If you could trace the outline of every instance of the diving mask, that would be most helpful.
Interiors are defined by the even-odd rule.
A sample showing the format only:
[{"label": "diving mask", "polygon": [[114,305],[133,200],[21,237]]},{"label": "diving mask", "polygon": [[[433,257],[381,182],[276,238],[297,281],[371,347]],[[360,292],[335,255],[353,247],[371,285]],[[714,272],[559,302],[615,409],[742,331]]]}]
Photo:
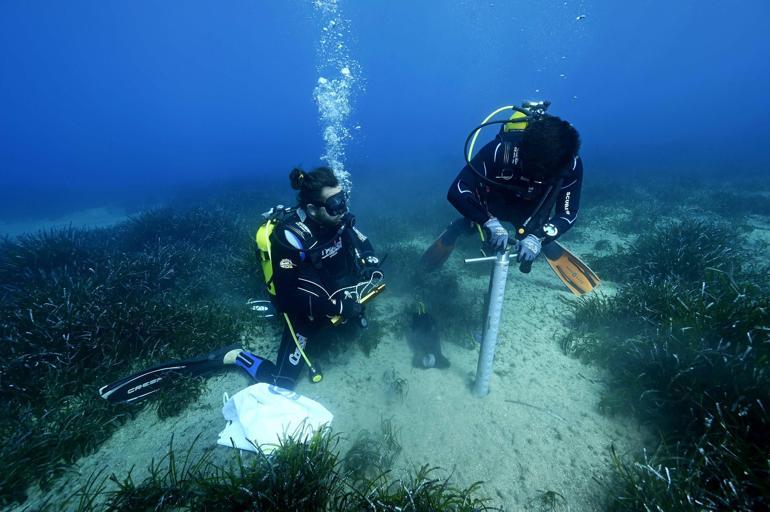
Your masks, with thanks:
[{"label": "diving mask", "polygon": [[325,208],[327,213],[331,216],[334,217],[342,215],[348,212],[348,209],[345,191],[341,191],[327,198],[325,202],[313,202],[316,206]]}]

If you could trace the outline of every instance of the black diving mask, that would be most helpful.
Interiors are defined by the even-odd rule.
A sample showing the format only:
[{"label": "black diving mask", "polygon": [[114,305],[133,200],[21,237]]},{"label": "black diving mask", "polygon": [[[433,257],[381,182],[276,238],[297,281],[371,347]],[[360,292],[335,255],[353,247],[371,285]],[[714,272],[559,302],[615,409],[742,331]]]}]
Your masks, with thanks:
[{"label": "black diving mask", "polygon": [[324,207],[329,215],[334,217],[342,215],[348,212],[348,208],[347,204],[345,191],[341,191],[326,199],[326,202],[313,202],[313,204],[319,207]]}]

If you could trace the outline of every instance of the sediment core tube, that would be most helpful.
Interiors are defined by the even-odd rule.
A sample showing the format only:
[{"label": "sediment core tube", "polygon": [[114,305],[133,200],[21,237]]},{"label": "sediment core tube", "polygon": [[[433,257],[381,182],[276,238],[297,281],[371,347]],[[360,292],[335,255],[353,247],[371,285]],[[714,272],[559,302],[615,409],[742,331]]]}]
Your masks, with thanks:
[{"label": "sediment core tube", "polygon": [[473,392],[476,397],[485,397],[489,392],[489,385],[492,373],[493,364],[506,285],[510,259],[507,251],[497,255],[493,269],[491,273],[490,280],[487,314],[485,321],[484,334],[481,344],[476,376]]}]

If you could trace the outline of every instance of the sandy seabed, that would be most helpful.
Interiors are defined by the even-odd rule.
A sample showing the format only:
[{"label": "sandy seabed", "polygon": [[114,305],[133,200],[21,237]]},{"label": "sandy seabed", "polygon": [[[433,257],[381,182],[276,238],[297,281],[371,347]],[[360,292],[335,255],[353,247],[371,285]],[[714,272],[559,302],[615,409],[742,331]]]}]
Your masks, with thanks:
[{"label": "sandy seabed", "polygon": [[[529,275],[520,274],[515,266],[511,266],[489,396],[477,399],[470,390],[478,359],[478,347],[470,348],[467,342],[443,338],[443,349],[452,366],[445,370],[412,368],[412,351],[400,333],[387,333],[368,357],[356,345],[334,356],[324,366],[324,380],[316,385],[303,378],[296,391],[322,403],[335,415],[333,429],[344,434],[339,451],[345,453],[362,429],[379,434],[382,419],[392,419],[403,448],[395,462],[393,475],[426,463],[442,468],[459,487],[482,481],[481,493],[506,510],[525,510],[544,490],[555,491],[564,496],[571,510],[595,510],[596,479],[608,472],[610,445],[622,454],[654,445],[652,436],[629,417],[601,415],[598,405],[604,385],[602,371],[563,354],[556,340],[568,330],[569,302],[576,300],[543,261],[538,261]],[[177,417],[162,421],[150,407],[116,432],[96,453],[82,459],[47,494],[48,498],[70,494],[97,469],[123,477],[133,468],[134,482],[141,481],[152,458],[157,460],[167,452],[172,433],[176,449],[185,451],[199,434],[193,453],[211,449],[225,423],[221,411],[223,393],[233,394],[252,383],[244,373],[234,370],[209,378],[208,387],[197,403]],[[469,272],[461,258],[475,256],[458,250],[449,263],[449,269],[460,274],[460,293],[477,298],[480,312],[489,278],[479,271]],[[371,321],[403,321],[404,305],[411,297],[386,292],[372,304]],[[245,345],[258,354],[275,354],[278,339],[243,339]],[[394,373],[408,381],[408,392],[402,397],[393,395],[383,375]],[[583,240],[567,244],[575,254],[587,253],[594,241]],[[215,457],[225,459],[232,449],[216,446]],[[478,326],[451,335],[469,338]],[[40,495],[34,492],[23,508],[33,507]],[[604,282],[601,293],[612,294],[613,284]],[[425,248],[428,240],[412,242]]]}]

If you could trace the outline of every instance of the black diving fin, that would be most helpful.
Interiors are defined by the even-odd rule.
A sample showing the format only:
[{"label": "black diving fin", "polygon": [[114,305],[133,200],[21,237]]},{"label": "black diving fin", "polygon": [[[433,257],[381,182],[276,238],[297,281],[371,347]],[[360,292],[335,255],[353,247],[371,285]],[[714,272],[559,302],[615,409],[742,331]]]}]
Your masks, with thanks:
[{"label": "black diving fin", "polygon": [[276,316],[276,311],[274,306],[270,300],[248,299],[246,303],[247,307],[252,311],[255,312],[257,317],[264,318],[271,318]]},{"label": "black diving fin", "polygon": [[130,403],[146,397],[158,391],[176,378],[183,376],[200,376],[221,369],[226,365],[236,364],[245,368],[243,364],[238,364],[238,359],[243,354],[252,355],[240,349],[240,345],[235,344],[219,349],[208,354],[185,360],[168,362],[149,368],[100,388],[99,392],[101,397],[113,403]]},{"label": "black diving fin", "polygon": [[588,293],[601,283],[599,277],[581,260],[556,241],[555,241],[541,247],[551,268],[572,293],[579,296]]}]

